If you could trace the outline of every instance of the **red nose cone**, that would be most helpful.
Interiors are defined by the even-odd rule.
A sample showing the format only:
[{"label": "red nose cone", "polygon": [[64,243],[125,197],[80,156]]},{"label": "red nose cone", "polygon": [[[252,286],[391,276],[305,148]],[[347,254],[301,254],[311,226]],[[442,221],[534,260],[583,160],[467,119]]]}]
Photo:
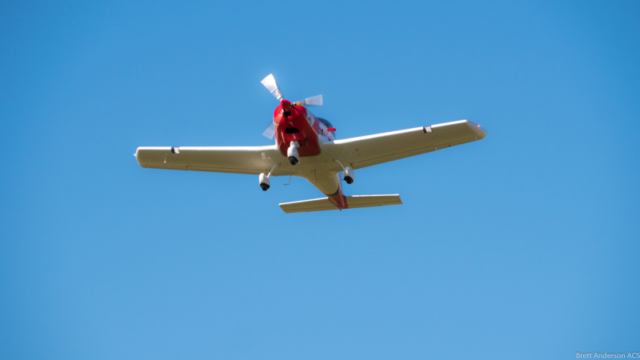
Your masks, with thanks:
[{"label": "red nose cone", "polygon": [[290,101],[284,99],[282,100],[281,101],[281,105],[282,111],[291,113],[291,106],[292,106]]}]

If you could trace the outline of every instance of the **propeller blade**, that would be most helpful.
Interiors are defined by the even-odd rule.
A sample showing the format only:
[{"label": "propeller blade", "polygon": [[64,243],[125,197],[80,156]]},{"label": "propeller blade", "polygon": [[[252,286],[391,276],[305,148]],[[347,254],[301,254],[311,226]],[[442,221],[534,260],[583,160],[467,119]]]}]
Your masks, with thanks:
[{"label": "propeller blade", "polygon": [[311,97],[307,98],[302,101],[299,101],[294,104],[298,105],[306,105],[319,106],[323,105],[323,99],[322,95],[318,95]]},{"label": "propeller blade", "polygon": [[275,127],[273,121],[270,126],[263,132],[263,136],[264,136],[271,140],[274,138],[275,134]]},{"label": "propeller blade", "polygon": [[274,77],[273,74],[269,74],[268,76],[264,78],[261,82],[278,100],[282,100],[282,95],[277,85]]}]

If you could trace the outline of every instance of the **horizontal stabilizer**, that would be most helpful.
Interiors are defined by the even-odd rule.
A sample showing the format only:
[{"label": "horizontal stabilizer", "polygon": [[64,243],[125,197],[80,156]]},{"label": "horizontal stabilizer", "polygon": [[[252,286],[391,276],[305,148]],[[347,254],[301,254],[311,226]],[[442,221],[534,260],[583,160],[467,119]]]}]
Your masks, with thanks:
[{"label": "horizontal stabilizer", "polygon": [[[373,207],[391,205],[398,205],[403,204],[398,194],[394,195],[364,195],[346,196],[347,204],[347,208],[351,209],[356,208]],[[320,198],[318,199],[306,200],[279,204],[285,213],[291,213],[334,210],[338,210],[338,208],[326,198]]]}]

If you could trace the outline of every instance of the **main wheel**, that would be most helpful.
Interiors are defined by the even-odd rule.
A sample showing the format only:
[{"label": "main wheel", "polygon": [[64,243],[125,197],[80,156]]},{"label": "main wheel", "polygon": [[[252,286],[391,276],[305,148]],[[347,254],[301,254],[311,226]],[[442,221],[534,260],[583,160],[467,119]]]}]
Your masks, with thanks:
[{"label": "main wheel", "polygon": [[294,157],[295,156],[290,156],[289,158],[288,156],[289,162],[290,160],[291,165],[295,165],[299,162],[298,158]]}]

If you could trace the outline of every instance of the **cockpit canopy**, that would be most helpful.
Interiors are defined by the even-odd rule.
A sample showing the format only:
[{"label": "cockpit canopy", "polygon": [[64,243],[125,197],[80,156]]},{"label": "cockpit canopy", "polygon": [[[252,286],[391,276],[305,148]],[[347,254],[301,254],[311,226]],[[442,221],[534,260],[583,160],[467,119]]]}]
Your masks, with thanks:
[{"label": "cockpit canopy", "polygon": [[327,128],[332,128],[333,126],[328,120],[321,118],[318,117],[317,120],[324,124]]}]

